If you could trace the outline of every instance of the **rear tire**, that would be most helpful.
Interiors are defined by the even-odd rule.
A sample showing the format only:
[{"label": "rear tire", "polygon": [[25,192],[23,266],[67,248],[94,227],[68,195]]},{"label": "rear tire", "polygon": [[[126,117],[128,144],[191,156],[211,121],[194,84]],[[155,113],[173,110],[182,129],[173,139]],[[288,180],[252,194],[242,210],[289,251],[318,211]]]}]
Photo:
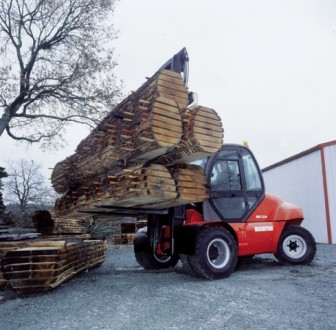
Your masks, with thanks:
[{"label": "rear tire", "polygon": [[179,259],[178,256],[159,256],[153,253],[153,247],[150,246],[148,237],[147,236],[147,227],[144,227],[137,232],[134,242],[134,251],[136,260],[140,266],[146,269],[162,269],[171,267],[175,267]]},{"label": "rear tire", "polygon": [[299,226],[291,225],[287,225],[283,230],[278,243],[277,252],[273,255],[281,262],[294,265],[305,265],[310,263],[314,259],[316,252],[316,243],[314,238],[310,232],[304,228]]},{"label": "rear tire", "polygon": [[224,228],[218,227],[210,227],[201,230],[197,237],[195,249],[195,254],[189,257],[192,269],[196,275],[209,279],[218,279],[228,277],[235,269],[238,260],[237,251],[237,245],[235,240],[229,231]]},{"label": "rear tire", "polygon": [[198,277],[198,274],[196,270],[194,269],[191,258],[193,257],[191,255],[181,254],[180,255],[180,259],[182,266],[183,271],[191,275]]}]

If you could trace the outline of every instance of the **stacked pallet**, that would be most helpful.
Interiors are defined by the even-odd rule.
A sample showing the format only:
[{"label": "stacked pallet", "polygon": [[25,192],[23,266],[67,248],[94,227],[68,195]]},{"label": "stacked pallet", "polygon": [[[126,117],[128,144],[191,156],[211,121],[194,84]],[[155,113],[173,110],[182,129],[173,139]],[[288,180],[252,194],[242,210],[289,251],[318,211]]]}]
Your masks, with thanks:
[{"label": "stacked pallet", "polygon": [[80,211],[94,211],[96,206],[102,208],[106,206],[156,208],[170,207],[186,203],[201,202],[207,198],[204,174],[199,170],[189,168],[184,177],[177,174],[175,164],[183,164],[204,158],[214,153],[221,147],[223,140],[223,130],[220,118],[213,109],[202,106],[188,109],[188,95],[187,88],[179,74],[168,70],[160,70],[136,91],[119,104],[79,145],[75,153],[55,166],[51,178],[54,189],[63,195],[54,208],[58,216],[71,216]]},{"label": "stacked pallet", "polygon": [[48,291],[58,286],[78,273],[96,266],[105,261],[105,243],[101,240],[85,240],[78,242],[56,241],[45,241],[25,243],[21,247],[18,243],[15,248],[7,252],[1,261],[3,275],[10,287],[19,293],[26,293]]}]

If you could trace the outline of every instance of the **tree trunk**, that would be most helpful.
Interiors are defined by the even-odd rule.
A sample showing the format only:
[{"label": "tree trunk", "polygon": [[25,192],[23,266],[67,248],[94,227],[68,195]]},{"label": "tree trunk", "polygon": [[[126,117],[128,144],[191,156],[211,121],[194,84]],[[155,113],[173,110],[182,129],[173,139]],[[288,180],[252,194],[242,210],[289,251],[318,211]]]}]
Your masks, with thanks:
[{"label": "tree trunk", "polygon": [[10,113],[7,108],[2,116],[0,120],[0,136],[2,135],[9,123],[11,119],[11,117]]}]

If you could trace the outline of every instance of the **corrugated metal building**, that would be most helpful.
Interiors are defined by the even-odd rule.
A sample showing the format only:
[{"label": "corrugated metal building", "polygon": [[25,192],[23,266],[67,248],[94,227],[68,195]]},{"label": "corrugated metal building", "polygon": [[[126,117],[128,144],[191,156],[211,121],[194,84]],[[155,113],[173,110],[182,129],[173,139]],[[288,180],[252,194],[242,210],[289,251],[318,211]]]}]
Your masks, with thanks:
[{"label": "corrugated metal building", "polygon": [[263,174],[267,192],[273,193],[282,197],[287,201],[299,205],[303,210],[305,218],[303,226],[312,232],[317,242],[323,243],[336,244],[336,140],[321,144],[263,169]]}]

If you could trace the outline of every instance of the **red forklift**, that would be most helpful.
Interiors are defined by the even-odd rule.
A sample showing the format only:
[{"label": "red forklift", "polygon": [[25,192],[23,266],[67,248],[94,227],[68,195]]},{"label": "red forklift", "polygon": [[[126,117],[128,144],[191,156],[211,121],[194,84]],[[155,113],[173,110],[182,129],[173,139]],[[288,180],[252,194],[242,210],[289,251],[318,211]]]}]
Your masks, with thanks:
[{"label": "red forklift", "polygon": [[[174,267],[180,259],[185,270],[197,276],[209,279],[227,278],[235,269],[239,258],[251,257],[257,254],[273,253],[280,262],[296,265],[302,265],[309,264],[314,258],[316,251],[316,243],[310,232],[301,226],[304,217],[301,209],[297,206],[286,202],[278,196],[265,193],[265,188],[261,172],[253,154],[250,149],[244,146],[232,144],[224,144],[219,151],[201,162],[206,175],[209,192],[209,199],[202,203],[193,204],[160,210],[119,210],[121,214],[125,212],[134,214],[145,212],[148,220],[148,226],[138,231],[134,243],[134,250],[136,259],[140,265],[146,269],[156,269]],[[189,59],[186,49],[184,48],[160,68],[179,72],[187,85],[188,79],[188,65]],[[195,99],[192,92],[189,96],[190,104]]]},{"label": "red forklift", "polygon": [[157,269],[175,266],[180,259],[185,270],[197,276],[209,279],[227,278],[235,269],[239,258],[246,257],[252,257],[257,254],[273,253],[280,262],[295,265],[305,265],[310,263],[314,258],[316,251],[316,244],[314,238],[310,232],[301,226],[304,217],[301,209],[297,206],[289,203],[277,196],[266,193],[261,172],[257,163],[250,149],[244,146],[231,144],[225,144],[218,152],[203,161],[204,170],[208,181],[209,199],[202,203],[186,205],[163,210],[146,210],[148,221],[148,226],[138,231],[134,243],[134,250],[136,259],[140,265],[146,269]]}]

